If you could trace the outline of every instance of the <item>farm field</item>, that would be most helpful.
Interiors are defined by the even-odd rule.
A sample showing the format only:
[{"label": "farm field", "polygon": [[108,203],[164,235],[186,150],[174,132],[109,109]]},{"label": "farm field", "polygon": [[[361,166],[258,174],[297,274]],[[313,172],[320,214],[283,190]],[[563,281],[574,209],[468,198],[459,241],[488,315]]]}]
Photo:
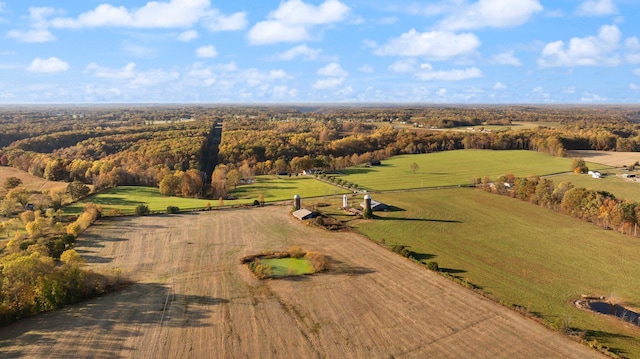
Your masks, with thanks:
[{"label": "farm field", "polygon": [[640,306],[640,266],[636,265],[640,253],[640,241],[636,238],[601,229],[590,224],[517,200],[484,192],[478,189],[458,189],[415,191],[407,193],[374,194],[372,198],[396,207],[390,212],[376,212],[380,219],[350,221],[358,231],[377,241],[384,240],[387,245],[406,245],[421,261],[436,261],[443,270],[478,286],[501,302],[519,305],[540,316],[553,325],[561,323],[566,317],[570,322],[569,326],[588,335],[630,357],[640,357],[640,328],[627,326],[616,320],[577,309],[572,304],[581,294],[610,296],[618,303],[637,310]]},{"label": "farm field", "polygon": [[584,150],[574,150],[566,152],[570,157],[578,157],[582,158],[586,161],[617,167],[628,166],[640,160],[640,152],[622,152],[606,151]]},{"label": "farm field", "polygon": [[[98,271],[118,268],[136,282],[126,290],[74,306],[17,322],[0,331],[0,350],[3,358],[35,357],[39,358],[80,357],[107,358],[179,358],[234,358],[263,357],[333,358],[340,357],[379,358],[398,357],[407,358],[444,357],[504,358],[525,357],[601,358],[600,354],[422,268],[355,233],[333,233],[302,224],[288,214],[288,207],[267,206],[259,208],[115,219],[100,222],[79,238],[77,250],[90,262],[89,267]],[[242,256],[266,250],[283,249],[295,245],[330,256],[333,266],[331,272],[287,280],[256,281],[239,261]]]},{"label": "farm field", "polygon": [[[164,212],[168,206],[176,206],[183,210],[204,208],[209,204],[213,207],[219,206],[219,200],[163,196],[156,187],[119,186],[88,197],[78,202],[64,208],[65,214],[80,214],[85,203],[94,203],[103,207],[103,213],[107,215],[110,210],[119,210],[126,214],[133,214],[137,205],[146,204],[152,212]],[[239,186],[230,193],[238,198],[234,200],[224,200],[224,206],[244,204],[250,204],[262,194],[266,202],[289,200],[297,193],[304,198],[347,193],[347,191],[316,180],[310,177],[292,177],[258,176],[253,184]]]},{"label": "farm field", "polygon": [[606,170],[602,172],[604,176],[598,179],[594,179],[590,175],[582,174],[569,173],[551,176],[547,177],[556,184],[563,182],[570,182],[577,187],[582,187],[595,190],[606,191],[614,194],[616,198],[632,200],[633,201],[640,201],[640,182],[631,181],[616,175],[624,172],[620,171],[608,171]]},{"label": "farm field", "polygon": [[[4,184],[5,180],[9,177],[16,177],[22,179],[22,187],[26,188],[33,191],[54,190],[65,190],[69,183],[65,182],[49,181],[45,179],[31,175],[30,173],[22,171],[12,167],[0,166],[0,185]],[[0,191],[6,191],[2,186]]]},{"label": "farm field", "polygon": [[[571,159],[551,156],[546,154],[530,151],[458,150],[426,154],[395,156],[382,162],[382,166],[360,167],[351,167],[342,171],[346,174],[342,178],[349,182],[358,184],[359,188],[375,191],[395,190],[428,187],[463,185],[471,185],[471,178],[482,178],[486,176],[493,180],[502,175],[509,173],[519,176],[544,175],[567,172],[571,165]],[[589,168],[596,169],[608,168],[608,166],[588,163]],[[415,162],[419,168],[413,174],[411,166]]]}]

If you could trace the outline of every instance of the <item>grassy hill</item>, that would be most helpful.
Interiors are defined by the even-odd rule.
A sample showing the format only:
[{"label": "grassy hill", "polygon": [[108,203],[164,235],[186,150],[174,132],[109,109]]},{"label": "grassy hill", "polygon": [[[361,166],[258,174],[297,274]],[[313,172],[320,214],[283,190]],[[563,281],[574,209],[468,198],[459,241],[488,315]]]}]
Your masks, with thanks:
[{"label": "grassy hill", "polygon": [[617,320],[578,309],[571,304],[583,294],[604,295],[632,308],[640,308],[640,266],[636,265],[640,254],[640,241],[636,238],[601,229],[590,224],[521,201],[476,190],[463,188],[374,195],[375,199],[394,206],[396,210],[377,214],[378,219],[351,221],[356,229],[376,241],[383,241],[388,245],[398,244],[407,246],[422,261],[436,261],[443,270],[471,282],[503,303],[522,306],[553,325],[568,319],[570,328],[581,331],[629,357],[640,357],[640,329],[628,326]]},{"label": "grassy hill", "polygon": [[[469,185],[472,178],[482,178],[486,176],[493,180],[504,174],[511,173],[517,176],[546,175],[570,171],[572,159],[552,156],[541,153],[529,151],[459,150],[427,154],[409,155],[396,156],[382,162],[381,166],[364,167],[360,166],[345,169],[342,178],[349,182],[358,184],[360,188],[376,191],[392,190],[459,185]],[[604,169],[609,167],[603,165],[588,163],[589,169]],[[411,165],[417,163],[418,167],[414,174]]]}]

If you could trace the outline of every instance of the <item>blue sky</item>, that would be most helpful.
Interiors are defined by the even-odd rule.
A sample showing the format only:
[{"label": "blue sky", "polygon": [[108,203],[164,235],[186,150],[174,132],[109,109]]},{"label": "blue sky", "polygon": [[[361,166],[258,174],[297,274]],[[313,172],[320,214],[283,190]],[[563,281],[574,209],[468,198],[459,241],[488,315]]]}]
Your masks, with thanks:
[{"label": "blue sky", "polygon": [[60,0],[55,2],[30,0],[0,0],[0,103],[247,103],[356,102],[371,103],[570,103],[587,104],[640,103],[640,0],[445,0],[433,1],[307,0],[261,1],[171,0],[148,1],[130,0]]}]

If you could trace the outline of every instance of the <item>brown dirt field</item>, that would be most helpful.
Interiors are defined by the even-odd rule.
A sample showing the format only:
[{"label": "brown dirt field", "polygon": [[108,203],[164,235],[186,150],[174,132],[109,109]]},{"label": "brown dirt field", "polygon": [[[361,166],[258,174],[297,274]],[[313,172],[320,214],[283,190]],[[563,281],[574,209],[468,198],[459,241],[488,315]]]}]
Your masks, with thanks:
[{"label": "brown dirt field", "polygon": [[610,166],[621,167],[625,165],[629,166],[637,161],[640,161],[640,152],[617,152],[605,151],[583,150],[573,150],[567,151],[568,157],[574,157],[583,158],[585,161],[597,163]]},{"label": "brown dirt field", "polygon": [[[354,233],[333,233],[302,224],[287,213],[288,207],[269,206],[262,208],[119,219],[101,222],[81,237],[77,248],[97,271],[118,267],[137,282],[126,290],[61,310],[20,321],[0,330],[1,358],[51,358],[72,357],[97,358],[483,358],[600,358],[600,354],[415,264]],[[257,281],[239,261],[242,256],[266,250],[288,249],[293,244],[330,256],[334,268],[330,272],[298,278]]]},{"label": "brown dirt field", "polygon": [[6,191],[3,186],[6,179],[13,176],[21,179],[23,183],[22,186],[30,190],[36,191],[51,190],[65,190],[68,184],[69,183],[63,182],[50,181],[31,175],[31,174],[12,167],[0,166],[0,192],[5,193]]}]

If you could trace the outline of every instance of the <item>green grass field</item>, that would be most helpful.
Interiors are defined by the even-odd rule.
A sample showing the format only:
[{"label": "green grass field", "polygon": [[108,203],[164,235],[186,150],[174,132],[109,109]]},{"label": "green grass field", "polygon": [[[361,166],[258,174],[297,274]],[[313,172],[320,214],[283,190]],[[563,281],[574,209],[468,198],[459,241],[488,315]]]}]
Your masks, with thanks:
[{"label": "green grass field", "polygon": [[272,270],[272,277],[282,277],[294,275],[299,275],[310,274],[314,273],[314,268],[312,264],[306,259],[302,258],[272,258],[270,259],[261,259],[262,264],[270,266]]},{"label": "green grass field", "polygon": [[[588,338],[594,338],[630,357],[640,357],[640,329],[629,327],[616,320],[575,308],[571,302],[583,294],[612,296],[616,301],[634,308],[640,308],[640,239],[604,230],[587,223],[517,200],[472,189],[451,189],[416,191],[408,193],[375,194],[373,198],[395,207],[391,212],[375,212],[379,219],[351,221],[357,230],[376,241],[384,240],[387,245],[398,244],[408,246],[422,262],[436,261],[442,270],[467,280],[504,303],[521,305],[550,323],[557,323],[567,318],[571,328],[587,331]],[[339,213],[338,218],[345,219],[350,217]]]},{"label": "green grass field", "polygon": [[[94,203],[103,207],[103,215],[108,215],[111,210],[118,210],[125,214],[132,214],[137,206],[141,204],[147,205],[152,212],[165,211],[168,206],[177,206],[182,210],[203,209],[209,204],[213,207],[219,206],[219,201],[210,199],[200,199],[166,196],[162,195],[156,187],[127,186],[121,186],[106,190],[102,192],[88,197],[83,200],[68,206],[63,209],[65,213],[73,215],[81,213],[85,203]],[[290,177],[258,176],[254,184],[239,186],[231,194],[238,199],[232,200],[224,200],[223,205],[227,206],[232,205],[250,204],[262,194],[266,203],[286,200],[292,200],[294,195],[298,194],[303,198],[318,197],[343,193],[347,193],[347,191],[311,178],[299,176]]]},{"label": "green grass field", "polygon": [[[471,178],[480,178],[487,176],[493,180],[504,174],[511,173],[517,176],[545,175],[569,171],[572,160],[567,158],[557,157],[530,151],[459,150],[427,154],[409,155],[396,156],[382,162],[382,166],[362,167],[353,167],[343,170],[344,175],[340,177],[349,182],[358,184],[359,188],[371,191],[378,191],[460,185],[471,185]],[[602,165],[588,163],[590,169],[603,169],[608,167]],[[417,171],[413,174],[411,166],[414,162],[419,165]]]},{"label": "green grass field", "polygon": [[589,189],[606,191],[614,194],[617,198],[626,199],[634,201],[640,201],[640,182],[632,182],[626,179],[615,175],[623,172],[619,171],[604,171],[602,172],[605,176],[599,179],[595,179],[590,176],[591,175],[570,173],[553,176],[549,177],[556,185],[562,182],[570,182],[577,187],[583,187]]}]

